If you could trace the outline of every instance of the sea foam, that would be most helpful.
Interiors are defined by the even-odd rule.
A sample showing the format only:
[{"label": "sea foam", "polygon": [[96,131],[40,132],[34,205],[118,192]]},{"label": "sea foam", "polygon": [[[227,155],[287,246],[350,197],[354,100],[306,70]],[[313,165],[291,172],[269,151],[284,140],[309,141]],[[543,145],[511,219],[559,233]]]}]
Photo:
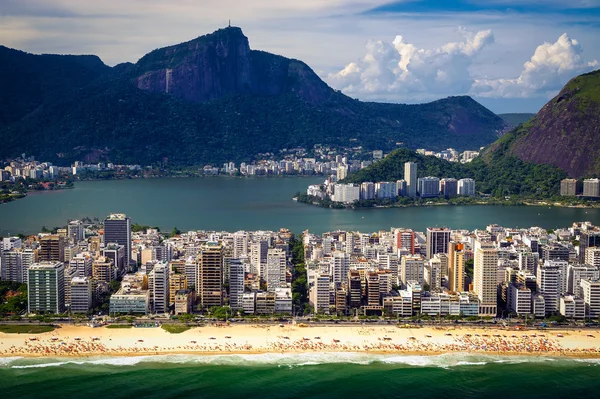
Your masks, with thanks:
[{"label": "sea foam", "polygon": [[362,353],[339,352],[337,353],[279,353],[256,354],[188,355],[117,356],[113,357],[68,358],[24,358],[18,357],[0,358],[0,368],[29,369],[52,367],[75,366],[102,366],[121,367],[146,366],[154,364],[235,366],[263,366],[296,367],[316,366],[326,364],[351,364],[365,366],[375,364],[403,367],[431,367],[442,368],[483,366],[487,364],[509,364],[555,362],[569,362],[588,363],[592,365],[600,365],[600,359],[555,358],[539,356],[509,356],[457,353],[437,355],[389,355]]}]

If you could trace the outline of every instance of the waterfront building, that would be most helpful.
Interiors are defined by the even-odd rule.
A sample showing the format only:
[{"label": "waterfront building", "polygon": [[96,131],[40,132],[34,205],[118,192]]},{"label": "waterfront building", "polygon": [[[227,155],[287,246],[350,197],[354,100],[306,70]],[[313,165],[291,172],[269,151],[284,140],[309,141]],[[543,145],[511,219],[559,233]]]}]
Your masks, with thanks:
[{"label": "waterfront building", "polygon": [[406,290],[402,290],[397,293],[391,293],[387,295],[383,298],[383,306],[387,313],[396,317],[409,317],[413,315],[412,294]]},{"label": "waterfront building", "polygon": [[559,311],[561,315],[569,319],[585,319],[585,303],[583,299],[579,297],[573,295],[565,294],[561,294],[560,299]]},{"label": "waterfront building", "polygon": [[497,312],[497,289],[498,259],[498,251],[491,242],[483,241],[477,241],[474,260],[474,269],[473,288],[480,302],[480,314],[487,316],[495,316]]},{"label": "waterfront building", "polygon": [[567,274],[567,287],[565,291],[573,294],[579,297],[582,297],[581,284],[580,284],[582,280],[596,280],[600,278],[600,272],[598,267],[588,264],[569,264]]},{"label": "waterfront building", "polygon": [[330,298],[330,279],[329,275],[325,274],[319,274],[316,278],[315,285],[311,289],[311,301],[313,305],[315,313],[322,313],[329,314]]},{"label": "waterfront building", "polygon": [[177,315],[184,314],[188,314],[192,312],[193,299],[193,295],[189,290],[185,289],[186,290],[179,290],[175,292],[174,301],[174,314]]},{"label": "waterfront building", "polygon": [[583,299],[585,306],[586,317],[592,318],[596,318],[600,317],[600,280],[581,280],[581,286],[583,293]]},{"label": "waterfront building", "polygon": [[464,292],[464,271],[465,267],[464,244],[455,242],[449,242],[448,263],[448,289],[453,292]]},{"label": "waterfront building", "polygon": [[465,178],[458,180],[457,187],[457,193],[458,195],[467,196],[474,196],[476,192],[475,191],[475,182],[473,179],[469,178]]},{"label": "waterfront building", "polygon": [[509,283],[507,291],[507,306],[508,310],[515,313],[519,316],[527,315],[531,314],[532,298],[532,291],[528,288],[523,285],[518,284],[514,283]]},{"label": "waterfront building", "polygon": [[566,178],[568,179],[564,179],[561,181],[560,190],[560,195],[563,196],[576,196],[577,194],[577,180],[575,179],[570,179]]},{"label": "waterfront building", "polygon": [[242,309],[245,315],[251,315],[255,313],[255,298],[256,294],[253,292],[249,292],[251,293],[244,293],[242,296]]},{"label": "waterfront building", "polygon": [[395,182],[376,182],[375,185],[375,194],[376,198],[381,199],[393,199],[397,197],[397,188]]},{"label": "waterfront building", "polygon": [[208,242],[201,247],[198,262],[198,271],[196,280],[197,284],[197,291],[200,301],[200,305],[203,310],[207,310],[215,306],[223,306],[222,268],[223,262],[223,245],[217,242]]},{"label": "waterfront building", "polygon": [[28,269],[28,313],[35,313],[39,314],[46,313],[59,314],[65,312],[65,284],[64,265],[60,262],[50,262],[42,261],[42,262],[34,264]]},{"label": "waterfront building", "polygon": [[451,231],[447,228],[427,228],[426,237],[427,252],[426,257],[427,259],[431,259],[435,254],[440,253],[448,254]]},{"label": "waterfront building", "polygon": [[398,180],[397,179],[396,184],[397,196],[407,196],[407,188],[406,181],[402,179]]},{"label": "waterfront building", "polygon": [[561,292],[561,270],[558,264],[551,262],[545,262],[544,264],[538,267],[537,274],[537,292],[541,294],[544,298],[545,306],[545,312],[546,314],[559,311],[559,300]]},{"label": "waterfront building", "polygon": [[372,182],[362,182],[360,186],[360,196],[359,196],[361,200],[371,200],[375,199],[375,184]]},{"label": "waterfront building", "polygon": [[169,268],[166,263],[160,262],[155,265],[148,275],[148,288],[150,292],[150,302],[152,313],[159,314],[169,313],[169,302],[170,298],[169,291],[170,287],[169,282]]},{"label": "waterfront building", "polygon": [[255,298],[255,314],[260,315],[264,315],[271,314],[275,313],[276,295],[274,292],[257,292]]},{"label": "waterfront building", "polygon": [[360,187],[352,184],[334,184],[334,194],[332,198],[332,201],[345,203],[349,204],[359,200],[360,198]]},{"label": "waterfront building", "polygon": [[291,288],[277,288],[274,293],[275,295],[275,308],[274,312],[277,314],[292,314],[293,308],[292,293]]},{"label": "waterfront building", "polygon": [[243,303],[242,303],[244,291],[244,276],[245,276],[243,263],[238,259],[233,259],[230,261],[229,274],[229,293],[230,307],[234,310],[239,310],[243,308]]},{"label": "waterfront building", "polygon": [[600,179],[596,178],[592,178],[594,179],[584,179],[583,184],[583,196],[586,197],[600,197]]},{"label": "waterfront building", "polygon": [[407,196],[412,198],[416,198],[417,194],[417,188],[418,184],[417,177],[417,164],[412,162],[406,162],[404,165],[404,179],[406,183],[406,192]]},{"label": "waterfront building", "polygon": [[436,177],[427,176],[429,177],[419,178],[418,181],[418,190],[419,196],[423,198],[434,197],[438,197],[440,193],[439,191],[440,183],[440,179]]},{"label": "waterfront building", "polygon": [[114,294],[110,296],[109,312],[111,315],[120,314],[148,314],[150,307],[150,291],[144,288],[144,281],[147,281],[145,276],[141,274],[136,274],[134,275],[126,275],[121,284],[121,288]]},{"label": "waterfront building", "polygon": [[439,191],[445,198],[449,198],[454,197],[458,195],[458,180],[453,178],[444,178],[440,180],[440,186]]},{"label": "waterfront building", "polygon": [[64,254],[65,242],[64,237],[57,235],[51,235],[40,238],[40,246],[39,257],[41,262],[65,262]]},{"label": "waterfront building", "polygon": [[267,251],[266,283],[267,281],[267,291],[274,292],[276,288],[281,288],[286,286],[286,282],[287,260],[285,251],[277,248],[272,248]]},{"label": "waterfront building", "polygon": [[131,219],[124,214],[110,214],[104,221],[104,243],[116,243],[124,247],[124,269],[129,270],[131,259]]},{"label": "waterfront building", "polygon": [[93,287],[92,281],[87,277],[73,277],[70,282],[70,311],[73,313],[87,313],[92,306]]}]

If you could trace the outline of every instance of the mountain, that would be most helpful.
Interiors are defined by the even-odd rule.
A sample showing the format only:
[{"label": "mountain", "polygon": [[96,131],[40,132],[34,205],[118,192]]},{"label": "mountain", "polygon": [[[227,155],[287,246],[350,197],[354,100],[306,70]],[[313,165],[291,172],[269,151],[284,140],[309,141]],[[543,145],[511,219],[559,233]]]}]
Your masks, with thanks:
[{"label": "mountain", "polygon": [[0,82],[10,87],[0,95],[0,141],[0,159],[25,153],[60,164],[67,164],[73,161],[186,165],[248,160],[257,154],[301,146],[309,148],[318,143],[336,146],[361,146],[367,150],[380,149],[389,151],[399,146],[439,150],[451,147],[458,150],[473,149],[492,143],[505,128],[503,120],[469,97],[452,97],[425,104],[413,105],[360,102],[330,88],[304,62],[250,49],[248,40],[239,28],[229,27],[184,43],[155,50],[142,57],[136,64],[126,63],[110,68],[95,56],[34,55],[0,47]]},{"label": "mountain", "polygon": [[524,161],[537,164],[549,164],[560,168],[575,178],[600,175],[600,70],[576,77],[568,82],[556,97],[551,100],[539,111],[534,118],[505,135],[491,146],[483,156],[488,161],[499,156],[515,156]]}]

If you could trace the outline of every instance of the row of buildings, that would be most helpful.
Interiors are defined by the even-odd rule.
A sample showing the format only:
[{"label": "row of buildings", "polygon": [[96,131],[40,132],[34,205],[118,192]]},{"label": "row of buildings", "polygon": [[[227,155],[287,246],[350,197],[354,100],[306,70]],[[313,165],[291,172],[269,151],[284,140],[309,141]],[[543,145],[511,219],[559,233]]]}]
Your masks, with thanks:
[{"label": "row of buildings", "polygon": [[[511,229],[490,224],[485,230],[473,232],[443,228],[428,228],[425,233],[406,229],[393,229],[370,234],[342,231],[331,232],[320,235],[304,234],[306,250],[310,299],[315,312],[345,314],[384,314],[402,317],[423,314],[434,316],[463,315],[493,316],[515,314],[521,316],[541,317],[558,314],[569,318],[600,317],[600,229],[587,223],[576,223],[569,229],[562,229],[551,235],[541,228]],[[579,240],[579,247],[573,244],[573,240]]]},{"label": "row of buildings", "polygon": [[581,182],[576,179],[562,179],[560,187],[560,196],[581,196],[585,197],[596,198],[600,197],[600,179],[596,178],[589,179],[585,179]]},{"label": "row of buildings", "polygon": [[346,176],[345,172],[338,170],[337,176],[332,176],[322,185],[310,185],[307,190],[307,195],[322,199],[329,198],[333,201],[349,204],[361,200],[389,199],[394,200],[399,197],[422,198],[432,198],[439,197],[450,198],[458,196],[475,196],[475,181],[469,177],[464,179],[428,177],[417,178],[417,163],[407,162],[404,166],[404,179],[393,182],[364,182],[359,185],[337,183]]}]

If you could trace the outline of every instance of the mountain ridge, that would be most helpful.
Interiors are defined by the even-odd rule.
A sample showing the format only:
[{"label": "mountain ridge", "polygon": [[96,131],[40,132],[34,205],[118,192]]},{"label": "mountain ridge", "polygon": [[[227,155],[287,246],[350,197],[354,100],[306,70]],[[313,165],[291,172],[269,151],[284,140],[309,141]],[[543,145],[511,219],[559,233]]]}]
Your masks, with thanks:
[{"label": "mountain ridge", "polygon": [[[103,64],[99,58],[71,60],[71,69],[53,64],[50,56],[24,56],[22,52],[8,53],[0,51],[0,73],[6,81],[15,78],[20,82],[10,94],[0,98],[0,109],[16,99],[21,108],[0,121],[0,137],[7,145],[0,148],[0,159],[26,152],[54,162],[67,163],[77,160],[151,164],[167,162],[173,165],[192,165],[247,160],[257,154],[298,146],[310,148],[315,144],[392,150],[400,144],[407,147],[474,149],[492,142],[506,126],[500,118],[468,96],[451,97],[424,104],[414,105],[359,102],[329,87],[302,61],[251,49],[241,29],[232,26],[184,43],[153,50],[135,63],[124,63],[111,68]],[[13,59],[33,64],[34,79],[7,68]],[[48,86],[48,76],[62,76],[60,90],[46,90],[44,96],[35,96],[39,89]],[[27,89],[34,95],[22,96],[19,87]]]}]

